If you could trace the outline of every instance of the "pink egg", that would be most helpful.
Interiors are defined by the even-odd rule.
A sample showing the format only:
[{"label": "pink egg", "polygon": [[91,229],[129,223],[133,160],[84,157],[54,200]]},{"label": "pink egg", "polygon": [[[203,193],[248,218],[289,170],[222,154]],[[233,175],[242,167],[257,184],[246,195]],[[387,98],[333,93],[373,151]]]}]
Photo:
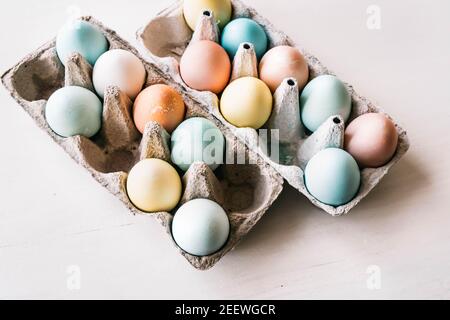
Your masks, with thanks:
[{"label": "pink egg", "polygon": [[299,50],[293,47],[287,46],[279,46],[271,49],[264,55],[259,65],[260,79],[264,81],[268,85],[273,93],[283,81],[285,79],[291,77],[296,78],[300,91],[306,84],[309,77],[309,71],[308,64]]},{"label": "pink egg", "polygon": [[397,148],[398,140],[398,134],[393,122],[384,115],[379,113],[367,113],[353,120],[348,126],[345,132],[345,148],[355,159],[362,168],[368,167],[373,168],[381,167],[391,160]]},{"label": "pink egg", "polygon": [[214,42],[205,40],[190,44],[183,55],[180,62],[180,73],[183,80],[189,87],[201,91],[211,91],[217,94],[222,92],[229,82],[231,70],[231,63],[227,53],[222,47]]}]

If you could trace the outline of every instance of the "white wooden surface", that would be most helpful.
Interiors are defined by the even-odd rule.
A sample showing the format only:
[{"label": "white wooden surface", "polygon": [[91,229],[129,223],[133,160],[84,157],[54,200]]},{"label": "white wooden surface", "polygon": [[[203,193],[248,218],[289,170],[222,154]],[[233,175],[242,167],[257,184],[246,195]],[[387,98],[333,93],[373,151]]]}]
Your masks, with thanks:
[{"label": "white wooden surface", "polygon": [[[446,0],[389,1],[385,0],[342,1],[326,0],[279,1],[247,0],[259,11],[361,92],[380,104],[409,131],[412,147],[409,153],[373,193],[346,217],[332,218],[319,211],[291,188],[287,188],[271,210],[236,250],[227,256],[210,272],[195,271],[173,248],[160,224],[150,218],[129,216],[121,203],[100,186],[45,135],[2,89],[0,93],[0,298],[322,298],[450,298],[450,41],[450,3]],[[4,71],[25,55],[53,37],[67,17],[66,8],[72,4],[78,5],[84,14],[92,14],[135,44],[134,31],[171,1],[109,1],[67,0],[37,1],[15,0],[3,4],[0,13],[0,70]],[[381,30],[368,30],[366,9],[373,3],[381,8]],[[372,264],[380,269],[381,289],[370,290],[366,282],[371,276],[365,272]],[[66,284],[72,272],[69,266],[78,266],[81,273],[80,290],[70,290]]]}]

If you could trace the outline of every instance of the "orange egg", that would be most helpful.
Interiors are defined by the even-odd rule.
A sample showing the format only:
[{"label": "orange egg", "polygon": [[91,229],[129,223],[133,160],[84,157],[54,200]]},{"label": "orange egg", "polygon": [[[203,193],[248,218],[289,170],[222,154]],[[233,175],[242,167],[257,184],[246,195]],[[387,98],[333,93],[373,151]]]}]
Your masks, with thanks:
[{"label": "orange egg", "polygon": [[151,121],[158,122],[169,134],[184,120],[185,112],[185,105],[182,96],[174,89],[169,86],[162,84],[156,84],[148,87],[138,95],[134,103],[133,110],[133,116],[136,127],[142,133],[144,132],[146,124]]},{"label": "orange egg", "polygon": [[217,94],[222,92],[229,82],[231,70],[231,63],[228,55],[222,47],[213,41],[204,40],[190,44],[185,51],[180,62],[180,73],[182,78],[187,85],[195,90],[204,91],[211,91]]},{"label": "orange egg", "polygon": [[260,79],[264,81],[268,85],[272,92],[275,92],[279,85],[287,78],[292,77],[296,79],[300,90],[302,90],[308,81],[309,75],[309,71],[308,64],[299,50],[293,47],[287,46],[279,46],[271,49],[264,55],[259,65]]},{"label": "orange egg", "polygon": [[398,134],[393,122],[384,115],[379,113],[367,113],[357,118],[350,123],[345,132],[345,148],[355,159],[362,168],[370,167],[375,168],[383,166],[391,160],[397,148],[398,140]]}]

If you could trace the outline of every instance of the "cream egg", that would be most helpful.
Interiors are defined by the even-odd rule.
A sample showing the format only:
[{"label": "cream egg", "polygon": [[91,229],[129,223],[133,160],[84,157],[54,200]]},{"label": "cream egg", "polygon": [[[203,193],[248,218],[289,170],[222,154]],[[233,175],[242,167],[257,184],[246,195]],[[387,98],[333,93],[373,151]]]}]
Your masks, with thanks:
[{"label": "cream egg", "polygon": [[225,90],[222,95],[220,102],[220,110],[224,118],[230,123],[239,128],[248,127],[256,129],[260,128],[266,123],[270,116],[272,111],[273,100],[272,95],[270,90],[264,82],[254,77],[244,77],[233,81]]},{"label": "cream egg", "polygon": [[214,16],[219,28],[223,28],[231,19],[232,9],[231,0],[184,0],[183,5],[183,12],[186,22],[191,29],[195,30],[198,21],[200,17],[204,12],[208,10],[213,12]]},{"label": "cream egg", "polygon": [[175,208],[180,200],[182,191],[182,185],[180,177],[175,169],[168,163],[162,160],[156,159],[146,159],[137,163],[129,172],[126,184],[127,193],[130,200],[139,210],[146,212],[169,212]]},{"label": "cream egg", "polygon": [[127,94],[130,99],[134,100],[141,90],[146,80],[146,70],[141,60],[131,52],[120,49],[114,49],[107,52],[100,56],[94,66],[93,73],[93,84],[98,95],[103,99],[107,86],[116,86],[126,94]]}]

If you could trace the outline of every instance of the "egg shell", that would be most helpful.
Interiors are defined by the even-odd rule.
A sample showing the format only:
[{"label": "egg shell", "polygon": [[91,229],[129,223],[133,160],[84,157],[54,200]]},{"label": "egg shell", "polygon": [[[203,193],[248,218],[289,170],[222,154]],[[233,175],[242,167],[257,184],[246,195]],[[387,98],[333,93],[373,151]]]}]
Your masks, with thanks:
[{"label": "egg shell", "polygon": [[137,163],[130,171],[127,178],[126,187],[129,198],[133,205],[142,211],[147,212],[169,212],[175,208],[180,200],[182,191],[182,185],[180,177],[175,169],[168,163],[162,160],[156,159],[146,159]]},{"label": "egg shell", "polygon": [[264,82],[254,77],[242,77],[230,83],[223,93],[220,102],[220,110],[224,118],[233,125],[240,128],[248,127],[258,129],[264,125],[270,117],[272,110],[273,100],[272,95],[270,90]]},{"label": "egg shell", "polygon": [[57,90],[51,95],[46,104],[45,109],[45,117],[48,124],[53,131],[59,135],[65,137],[69,137],[77,135],[81,135],[89,138],[93,136],[100,130],[102,122],[102,112],[103,108],[102,103],[96,95],[87,89],[75,86],[68,86]]},{"label": "egg shell", "polygon": [[353,120],[348,126],[345,132],[345,148],[355,159],[362,168],[368,167],[375,168],[383,166],[391,160],[395,153],[398,143],[398,134],[393,122],[384,115],[380,113],[367,113]]},{"label": "egg shell", "polygon": [[340,115],[346,123],[350,115],[351,111],[351,98],[349,93],[343,82],[334,76],[328,75],[321,75],[309,82],[302,92],[300,98],[301,116],[303,124],[309,131],[314,132],[330,117],[336,115]]},{"label": "egg shell", "polygon": [[213,170],[217,169],[223,163],[225,144],[225,139],[222,133],[214,123],[204,118],[191,118],[181,123],[172,134],[171,139],[171,156],[172,162],[182,170],[187,171],[192,163],[200,161],[205,163]]},{"label": "egg shell", "polygon": [[101,31],[91,24],[85,21],[79,20],[75,21],[70,21],[63,26],[58,33],[56,40],[56,51],[59,58],[63,65],[65,65],[68,58],[74,53],[78,53],[82,56],[93,66],[99,57],[108,50],[109,44],[106,38]]},{"label": "egg shell", "polygon": [[114,49],[107,52],[100,56],[94,66],[93,73],[93,84],[98,95],[103,99],[107,86],[116,86],[122,90],[130,99],[134,100],[141,90],[146,80],[146,72],[143,64],[140,59],[130,52],[122,49]]},{"label": "egg shell", "polygon": [[358,165],[352,156],[342,149],[333,148],[329,148],[321,151],[314,156],[307,164],[304,175],[306,186],[311,195],[321,202],[336,207],[348,203],[355,197],[359,190],[361,179],[360,171]]},{"label": "egg shell", "polygon": [[241,44],[244,43],[252,43],[254,46],[256,54],[259,60],[266,52],[268,44],[268,39],[264,29],[259,24],[252,20],[247,18],[238,18],[227,24],[223,30],[221,38],[221,45],[227,52],[231,59],[233,59]]},{"label": "egg shell", "polygon": [[296,78],[300,90],[302,90],[308,81],[309,77],[309,68],[307,63],[301,52],[296,48],[288,46],[277,46],[268,51],[261,60],[259,67],[260,78],[267,84],[273,93],[274,93],[286,77],[287,78]]},{"label": "egg shell", "polygon": [[151,121],[157,121],[168,133],[172,133],[179,124],[184,120],[185,112],[185,105],[182,97],[176,90],[169,86],[164,84],[157,84],[148,87],[141,92],[137,97],[134,103],[133,110],[133,116],[136,127],[142,134],[144,132],[146,124]]},{"label": "egg shell", "polygon": [[230,225],[229,220],[223,208],[213,201],[205,199],[196,199],[186,203],[178,209],[173,219],[172,226],[172,233],[174,240],[180,248],[192,255],[199,256],[208,256],[218,251],[224,246],[228,239],[230,231]]},{"label": "egg shell", "polygon": [[230,21],[232,12],[232,6],[230,0],[184,0],[183,7],[183,12],[186,22],[190,28],[194,31],[197,25],[198,20],[205,10],[209,10],[213,12],[215,18],[217,23],[221,29]]},{"label": "egg shell", "polygon": [[185,51],[180,61],[180,73],[183,80],[188,86],[196,90],[203,91],[211,91],[217,94],[221,93],[228,83],[230,78],[231,68],[231,62],[226,52],[221,46],[214,42],[206,40],[202,40],[189,45]]}]

